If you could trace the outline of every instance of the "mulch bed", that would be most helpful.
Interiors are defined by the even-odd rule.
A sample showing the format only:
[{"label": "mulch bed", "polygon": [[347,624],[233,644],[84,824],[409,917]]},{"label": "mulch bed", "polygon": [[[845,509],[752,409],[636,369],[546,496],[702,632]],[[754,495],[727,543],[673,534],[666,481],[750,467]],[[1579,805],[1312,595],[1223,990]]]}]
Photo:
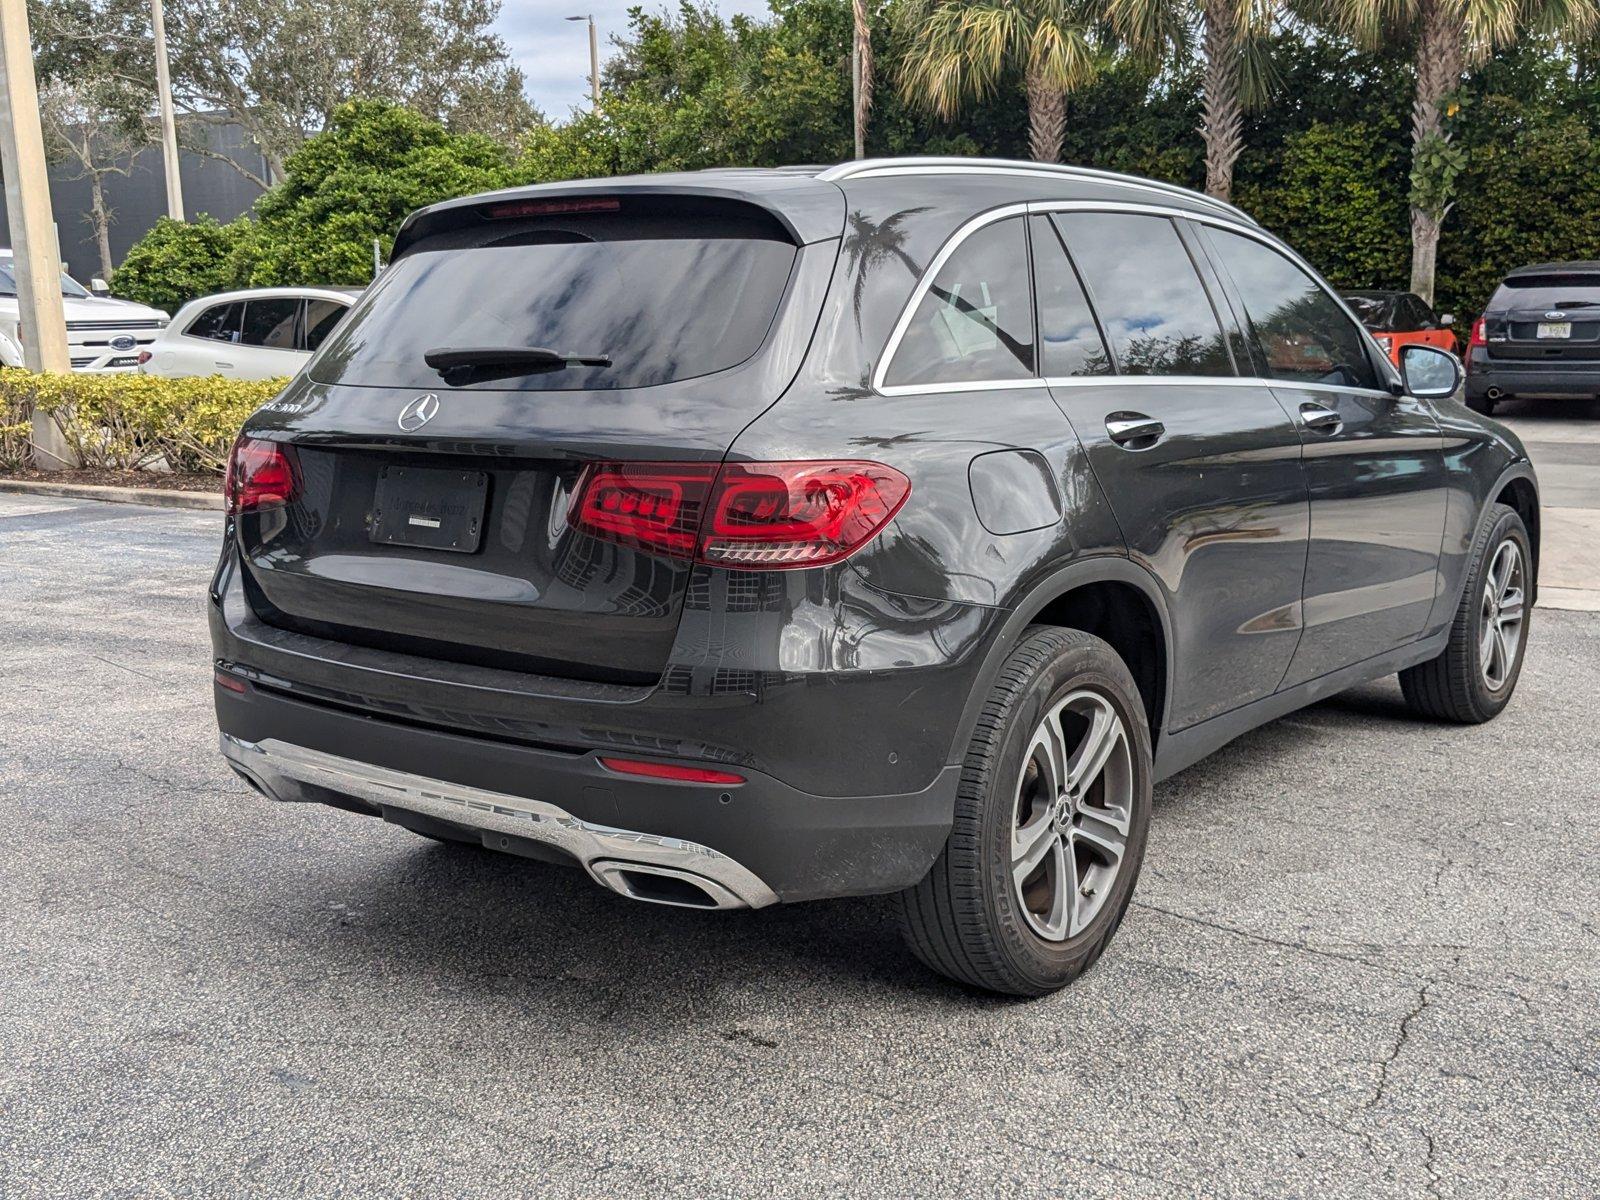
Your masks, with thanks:
[{"label": "mulch bed", "polygon": [[221,493],[222,477],[208,473],[175,473],[102,469],[79,469],[66,471],[0,470],[0,480],[13,480],[63,484],[73,484],[198,492]]}]

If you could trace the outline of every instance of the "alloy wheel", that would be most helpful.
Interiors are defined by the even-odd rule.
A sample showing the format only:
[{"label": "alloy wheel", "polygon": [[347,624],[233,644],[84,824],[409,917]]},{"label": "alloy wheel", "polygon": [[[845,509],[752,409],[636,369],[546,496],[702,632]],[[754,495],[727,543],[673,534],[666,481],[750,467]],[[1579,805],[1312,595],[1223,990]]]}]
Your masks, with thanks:
[{"label": "alloy wheel", "polygon": [[1521,648],[1525,606],[1524,559],[1520,546],[1513,539],[1506,539],[1496,550],[1486,577],[1481,604],[1479,659],[1484,681],[1492,692],[1504,688],[1513,674]]},{"label": "alloy wheel", "polygon": [[1065,941],[1089,925],[1107,901],[1125,858],[1133,813],[1134,774],[1128,732],[1109,699],[1092,690],[1077,690],[1052,706],[1033,732],[1017,787],[1011,842],[1012,890],[1032,931],[1048,941]]}]

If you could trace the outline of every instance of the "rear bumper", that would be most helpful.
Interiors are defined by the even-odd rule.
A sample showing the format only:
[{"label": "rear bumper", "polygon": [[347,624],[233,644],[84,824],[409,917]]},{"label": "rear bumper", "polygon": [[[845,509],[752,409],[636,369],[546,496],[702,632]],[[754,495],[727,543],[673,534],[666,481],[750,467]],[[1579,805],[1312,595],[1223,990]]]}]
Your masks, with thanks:
[{"label": "rear bumper", "polygon": [[1489,359],[1482,349],[1473,351],[1466,380],[1466,392],[1472,398],[1484,398],[1493,388],[1507,395],[1588,398],[1600,396],[1600,362],[1518,362]]},{"label": "rear bumper", "polygon": [[669,878],[690,884],[704,899],[703,908],[763,907],[777,901],[777,895],[752,872],[728,856],[706,846],[676,838],[619,829],[582,820],[554,804],[431,779],[273,740],[252,743],[225,733],[220,738],[222,753],[235,770],[270,798],[282,801],[317,801],[329,793],[363,802],[381,812],[404,812],[456,829],[473,831],[490,848],[506,849],[529,840],[563,854],[583,866],[597,881],[636,898],[659,899],[633,882],[634,878]]},{"label": "rear bumper", "polygon": [[[599,753],[544,749],[403,724],[293,699],[252,683],[243,692],[214,688],[223,754],[240,774],[273,800],[320,802],[381,816],[401,824],[478,839],[490,849],[571,860],[604,885],[635,898],[722,908],[899,890],[917,882],[935,859],[950,828],[959,767],[944,767],[924,790],[907,794],[818,797],[743,767],[746,783],[731,788],[620,776],[599,764]],[[674,892],[653,887],[653,875],[693,884],[708,901],[673,899]]]}]

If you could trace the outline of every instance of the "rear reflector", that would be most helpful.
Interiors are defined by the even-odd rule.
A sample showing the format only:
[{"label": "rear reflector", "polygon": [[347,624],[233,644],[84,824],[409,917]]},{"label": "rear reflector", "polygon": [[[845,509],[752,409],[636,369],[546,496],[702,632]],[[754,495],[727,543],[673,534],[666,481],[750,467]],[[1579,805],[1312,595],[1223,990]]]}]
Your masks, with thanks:
[{"label": "rear reflector", "polygon": [[825,565],[845,559],[873,539],[890,521],[909,495],[911,482],[896,469],[869,461],[792,461],[714,465],[686,463],[594,464],[584,472],[568,517],[573,527],[592,536],[673,556],[744,569],[790,569]]},{"label": "rear reflector", "polygon": [[298,486],[298,474],[293,449],[274,442],[240,436],[235,444],[227,466],[224,489],[228,512],[233,515],[286,504],[295,497]]},{"label": "rear reflector", "polygon": [[248,686],[246,682],[219,669],[214,672],[215,683],[225,689],[240,694],[247,692]]},{"label": "rear reflector", "polygon": [[599,761],[606,769],[617,773],[684,782],[732,786],[746,782],[745,777],[735,773],[704,768],[679,766],[648,760],[631,760],[601,757]]}]

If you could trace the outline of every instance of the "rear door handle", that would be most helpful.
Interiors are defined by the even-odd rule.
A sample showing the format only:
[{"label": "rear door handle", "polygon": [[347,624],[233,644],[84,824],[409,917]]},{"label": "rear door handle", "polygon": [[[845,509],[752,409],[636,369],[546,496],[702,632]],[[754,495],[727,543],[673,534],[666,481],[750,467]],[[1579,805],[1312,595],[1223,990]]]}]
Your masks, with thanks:
[{"label": "rear door handle", "polygon": [[[1106,418],[1105,425],[1109,438],[1116,444],[1142,450],[1165,434],[1164,423],[1141,413],[1119,412],[1111,414]],[[1139,446],[1132,443],[1144,443]]]},{"label": "rear door handle", "polygon": [[1339,431],[1343,424],[1342,418],[1336,411],[1314,402],[1304,402],[1298,407],[1302,422],[1308,428],[1319,433],[1331,434]]}]

